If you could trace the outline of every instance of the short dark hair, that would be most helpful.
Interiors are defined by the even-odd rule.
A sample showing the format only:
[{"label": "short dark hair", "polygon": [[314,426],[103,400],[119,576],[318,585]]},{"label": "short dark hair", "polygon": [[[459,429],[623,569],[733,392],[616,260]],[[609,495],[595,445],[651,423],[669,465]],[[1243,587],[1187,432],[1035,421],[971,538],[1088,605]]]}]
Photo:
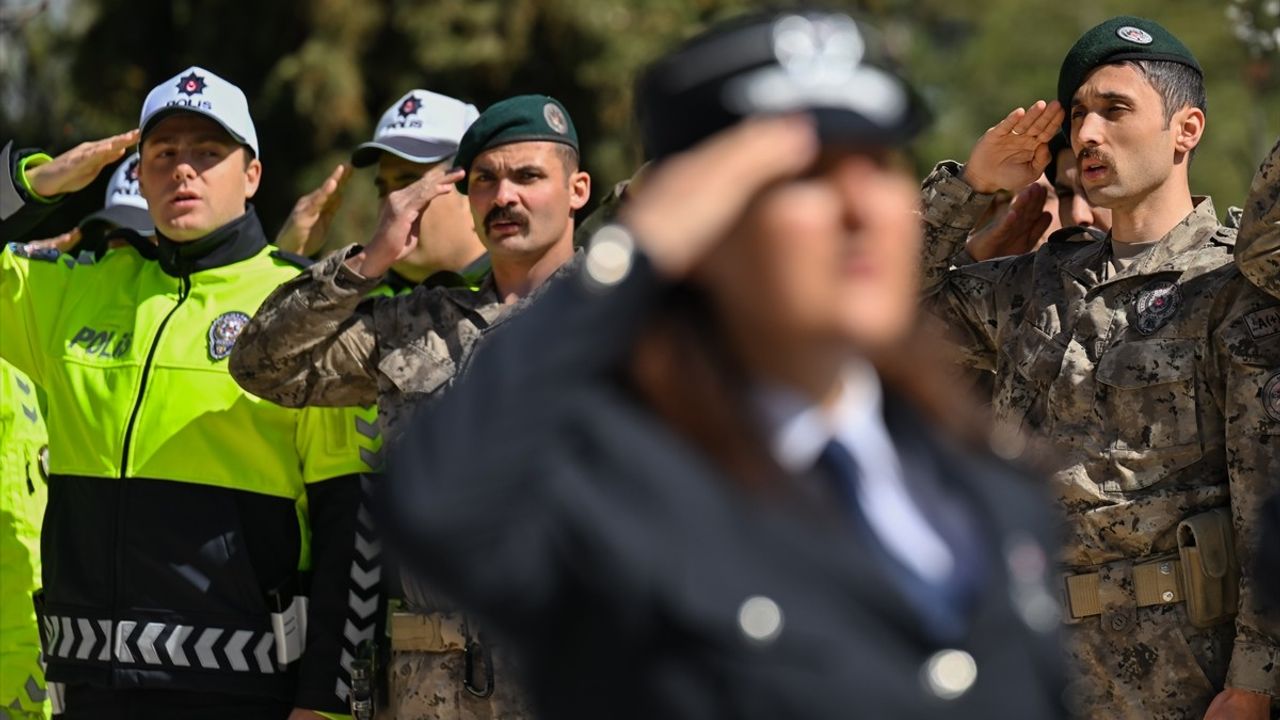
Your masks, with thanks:
[{"label": "short dark hair", "polygon": [[1128,60],[1118,64],[1133,66],[1161,96],[1166,127],[1171,120],[1174,114],[1185,107],[1193,107],[1207,113],[1207,96],[1202,75],[1195,69],[1182,63],[1154,60]]},{"label": "short dark hair", "polygon": [[567,144],[563,143],[555,143],[557,153],[560,158],[566,174],[566,178],[579,170],[580,166],[580,159],[578,150]]}]

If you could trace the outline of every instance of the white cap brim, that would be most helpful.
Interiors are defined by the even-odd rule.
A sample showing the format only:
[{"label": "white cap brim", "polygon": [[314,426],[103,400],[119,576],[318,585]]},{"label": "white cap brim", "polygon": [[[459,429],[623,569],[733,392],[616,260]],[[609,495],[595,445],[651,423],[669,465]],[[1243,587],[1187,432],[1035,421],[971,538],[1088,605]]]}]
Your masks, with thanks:
[{"label": "white cap brim", "polygon": [[457,143],[444,140],[434,141],[402,136],[392,136],[361,144],[352,152],[352,164],[356,167],[366,167],[377,163],[382,152],[390,153],[408,161],[421,164],[434,163],[456,154],[458,147]]},{"label": "white cap brim", "polygon": [[109,223],[118,227],[127,228],[145,236],[154,235],[154,223],[147,210],[134,206],[122,204],[107,207],[84,218],[77,226],[82,229],[96,223]]}]

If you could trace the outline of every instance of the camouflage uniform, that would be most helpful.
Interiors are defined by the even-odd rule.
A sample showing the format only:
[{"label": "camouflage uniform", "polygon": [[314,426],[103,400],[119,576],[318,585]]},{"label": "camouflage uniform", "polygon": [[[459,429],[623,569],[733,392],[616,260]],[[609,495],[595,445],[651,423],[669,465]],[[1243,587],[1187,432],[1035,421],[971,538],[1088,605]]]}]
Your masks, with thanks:
[{"label": "camouflage uniform", "polygon": [[1241,221],[1236,261],[1243,274],[1259,287],[1273,296],[1280,298],[1280,139],[1267,156],[1254,177]]},{"label": "camouflage uniform", "polygon": [[[229,366],[237,381],[252,393],[286,406],[367,406],[376,403],[383,440],[394,441],[419,405],[443,392],[463,365],[477,340],[515,307],[501,304],[491,273],[486,275],[476,289],[425,284],[404,295],[368,297],[381,282],[353,272],[344,262],[356,251],[351,246],[332,254],[269,295],[238,339]],[[533,717],[525,694],[513,681],[515,674],[506,655],[486,646],[496,669],[493,695],[479,698],[463,687],[466,643],[468,639],[442,644],[439,652],[396,652],[387,668],[391,699],[380,716],[407,720],[517,720]],[[431,621],[451,617],[449,604],[405,577],[406,595],[412,610]]]},{"label": "camouflage uniform", "polygon": [[927,303],[957,343],[962,365],[997,373],[993,408],[1006,450],[1022,432],[1047,440],[1053,460],[1052,489],[1065,514],[1064,574],[1099,573],[1100,614],[1068,623],[1065,637],[1076,675],[1069,699],[1087,717],[1199,720],[1222,683],[1275,695],[1280,691],[1280,630],[1275,613],[1258,608],[1249,577],[1243,579],[1237,621],[1199,630],[1189,624],[1183,602],[1137,607],[1131,570],[1135,564],[1177,552],[1176,528],[1182,520],[1216,507],[1232,506],[1239,552],[1247,574],[1256,529],[1251,517],[1280,480],[1280,332],[1257,331],[1258,321],[1279,311],[1275,301],[1253,290],[1230,263],[1234,232],[1219,225],[1207,197],[1159,243],[1121,272],[1111,273],[1111,241],[1082,241],[1083,228],[1063,229],[1035,253],[957,267],[953,261],[974,222],[990,200],[959,180],[959,166],[944,162],[924,182],[924,273]]}]

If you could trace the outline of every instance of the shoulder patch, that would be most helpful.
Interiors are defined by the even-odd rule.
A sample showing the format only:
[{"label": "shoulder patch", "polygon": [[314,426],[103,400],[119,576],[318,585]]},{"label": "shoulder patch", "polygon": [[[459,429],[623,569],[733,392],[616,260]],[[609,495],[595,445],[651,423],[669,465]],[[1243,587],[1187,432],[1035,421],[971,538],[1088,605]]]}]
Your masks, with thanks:
[{"label": "shoulder patch", "polygon": [[1263,408],[1267,415],[1276,422],[1280,422],[1280,370],[1276,370],[1270,377],[1265,384],[1262,393],[1262,399]]},{"label": "shoulder patch", "polygon": [[274,258],[295,266],[301,269],[306,269],[312,266],[316,262],[310,258],[294,253],[282,250],[276,250],[270,253],[270,257]]},{"label": "shoulder patch", "polygon": [[1245,323],[1252,338],[1256,340],[1267,338],[1280,333],[1280,307],[1270,307],[1250,313],[1244,316]]},{"label": "shoulder patch", "polygon": [[1083,226],[1072,226],[1061,228],[1050,235],[1047,239],[1047,243],[1087,243],[1102,239],[1105,236],[1096,234],[1094,229]]},{"label": "shoulder patch", "polygon": [[56,262],[61,255],[61,252],[53,248],[46,248],[34,246],[26,243],[18,243],[14,242],[7,245],[9,251],[16,256],[32,260],[38,260],[48,262]]}]

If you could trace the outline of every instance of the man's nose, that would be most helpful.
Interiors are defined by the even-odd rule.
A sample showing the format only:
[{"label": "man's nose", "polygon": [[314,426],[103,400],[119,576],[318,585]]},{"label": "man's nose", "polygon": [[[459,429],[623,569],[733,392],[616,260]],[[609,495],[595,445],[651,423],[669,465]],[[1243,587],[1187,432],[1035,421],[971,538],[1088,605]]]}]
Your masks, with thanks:
[{"label": "man's nose", "polygon": [[515,184],[506,180],[501,180],[498,184],[497,191],[495,195],[495,205],[503,207],[509,207],[518,204],[519,198]]}]

